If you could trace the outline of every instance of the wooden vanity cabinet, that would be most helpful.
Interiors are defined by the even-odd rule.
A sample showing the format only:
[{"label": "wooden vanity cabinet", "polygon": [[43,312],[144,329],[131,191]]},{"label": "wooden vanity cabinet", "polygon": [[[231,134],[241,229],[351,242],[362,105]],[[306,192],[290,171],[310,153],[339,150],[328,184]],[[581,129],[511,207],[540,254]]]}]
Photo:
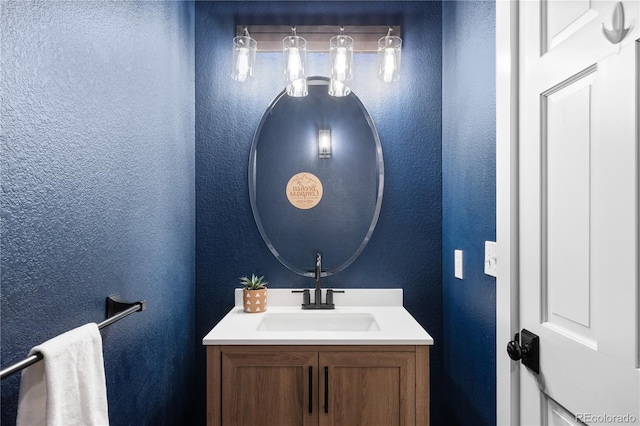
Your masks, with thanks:
[{"label": "wooden vanity cabinet", "polygon": [[429,365],[428,346],[207,346],[207,425],[215,426],[408,426],[429,424]]}]

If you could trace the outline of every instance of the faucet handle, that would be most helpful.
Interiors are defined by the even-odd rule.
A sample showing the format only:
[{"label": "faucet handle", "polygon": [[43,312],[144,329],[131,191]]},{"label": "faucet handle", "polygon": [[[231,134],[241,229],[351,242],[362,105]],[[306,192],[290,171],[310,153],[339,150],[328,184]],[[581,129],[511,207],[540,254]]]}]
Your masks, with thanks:
[{"label": "faucet handle", "polygon": [[325,298],[326,300],[326,304],[328,305],[332,305],[334,304],[333,299],[333,294],[336,293],[345,293],[345,291],[343,290],[341,290],[327,289]]},{"label": "faucet handle", "polygon": [[309,289],[305,289],[303,290],[293,290],[290,292],[295,293],[302,293],[303,295],[303,305],[309,305],[310,303],[310,291]]}]

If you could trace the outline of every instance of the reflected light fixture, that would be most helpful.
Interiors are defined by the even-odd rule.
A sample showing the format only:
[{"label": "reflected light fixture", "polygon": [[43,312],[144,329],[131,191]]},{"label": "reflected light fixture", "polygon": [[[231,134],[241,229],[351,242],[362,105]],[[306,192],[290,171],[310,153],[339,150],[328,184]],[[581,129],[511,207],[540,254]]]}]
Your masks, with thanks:
[{"label": "reflected light fixture", "polygon": [[352,37],[344,35],[344,27],[340,26],[340,35],[335,36],[330,39],[330,49],[331,71],[329,90],[329,95],[337,97],[347,96],[350,92],[346,82],[352,79],[353,54],[354,40]]},{"label": "reflected light fixture", "polygon": [[283,71],[284,79],[287,85],[286,90],[287,95],[294,97],[302,97],[308,95],[305,72],[306,52],[306,40],[302,37],[296,35],[296,26],[291,27],[292,34],[282,40],[283,57]]},{"label": "reflected light fixture", "polygon": [[397,36],[392,36],[393,27],[389,26],[387,35],[379,39],[378,44],[378,61],[379,69],[378,76],[385,82],[389,83],[399,79],[402,45],[402,39]]},{"label": "reflected light fixture", "polygon": [[326,159],[331,158],[331,134],[330,130],[326,129],[320,129],[318,135],[318,151],[320,159]]},{"label": "reflected light fixture", "polygon": [[257,42],[250,35],[246,25],[244,28],[244,35],[240,36],[236,36],[233,40],[232,78],[240,82],[245,82],[253,77],[253,71],[255,62],[257,47]]}]

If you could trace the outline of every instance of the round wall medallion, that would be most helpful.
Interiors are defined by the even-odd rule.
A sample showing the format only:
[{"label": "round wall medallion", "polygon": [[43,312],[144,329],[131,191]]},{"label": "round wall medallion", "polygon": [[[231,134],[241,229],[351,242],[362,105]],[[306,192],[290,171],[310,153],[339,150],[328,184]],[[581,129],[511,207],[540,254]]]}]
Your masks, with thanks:
[{"label": "round wall medallion", "polygon": [[310,209],[316,206],[321,201],[323,194],[323,187],[321,182],[318,177],[311,173],[307,172],[301,172],[294,175],[288,182],[286,188],[286,194],[290,203],[297,208],[302,209]]}]

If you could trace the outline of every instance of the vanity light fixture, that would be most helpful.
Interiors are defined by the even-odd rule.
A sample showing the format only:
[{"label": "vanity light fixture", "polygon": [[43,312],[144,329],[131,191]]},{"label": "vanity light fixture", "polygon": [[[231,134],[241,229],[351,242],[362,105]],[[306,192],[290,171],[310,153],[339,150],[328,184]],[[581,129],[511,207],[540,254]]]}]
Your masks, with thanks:
[{"label": "vanity light fixture", "polygon": [[306,52],[306,40],[302,37],[296,35],[296,26],[291,27],[292,34],[282,40],[283,57],[283,62],[284,78],[287,85],[286,90],[287,95],[294,97],[302,97],[308,95],[305,72]]},{"label": "vanity light fixture", "polygon": [[352,37],[344,35],[344,27],[340,26],[340,35],[335,36],[330,39],[330,49],[331,71],[330,81],[328,93],[332,96],[337,97],[347,96],[351,92],[346,83],[353,78],[352,68],[353,66],[353,52],[354,40]]},{"label": "vanity light fixture", "polygon": [[326,129],[320,129],[318,135],[318,151],[320,159],[326,159],[331,158],[331,134],[330,130]]},{"label": "vanity light fixture", "polygon": [[389,26],[387,35],[379,39],[378,44],[378,60],[379,70],[378,75],[383,81],[388,83],[398,80],[400,67],[402,46],[402,39],[397,36],[392,36],[393,27]]},{"label": "vanity light fixture", "polygon": [[233,39],[233,61],[232,78],[240,82],[244,82],[253,77],[253,71],[256,57],[257,45],[256,40],[251,37],[246,26],[243,27],[243,35],[237,36]]},{"label": "vanity light fixture", "polygon": [[272,25],[237,25],[234,41],[233,71],[231,76],[238,81],[246,81],[253,76],[257,45],[260,44],[260,52],[282,52],[283,56],[282,74],[286,84],[286,93],[290,96],[298,97],[307,95],[306,78],[306,52],[330,53],[330,73],[329,95],[337,97],[347,96],[350,92],[349,82],[353,77],[353,53],[378,53],[378,65],[375,71],[384,82],[396,81],[399,77],[402,43],[400,26],[363,25],[357,26],[340,26],[339,35],[335,35],[336,25],[300,25],[296,26]]}]

